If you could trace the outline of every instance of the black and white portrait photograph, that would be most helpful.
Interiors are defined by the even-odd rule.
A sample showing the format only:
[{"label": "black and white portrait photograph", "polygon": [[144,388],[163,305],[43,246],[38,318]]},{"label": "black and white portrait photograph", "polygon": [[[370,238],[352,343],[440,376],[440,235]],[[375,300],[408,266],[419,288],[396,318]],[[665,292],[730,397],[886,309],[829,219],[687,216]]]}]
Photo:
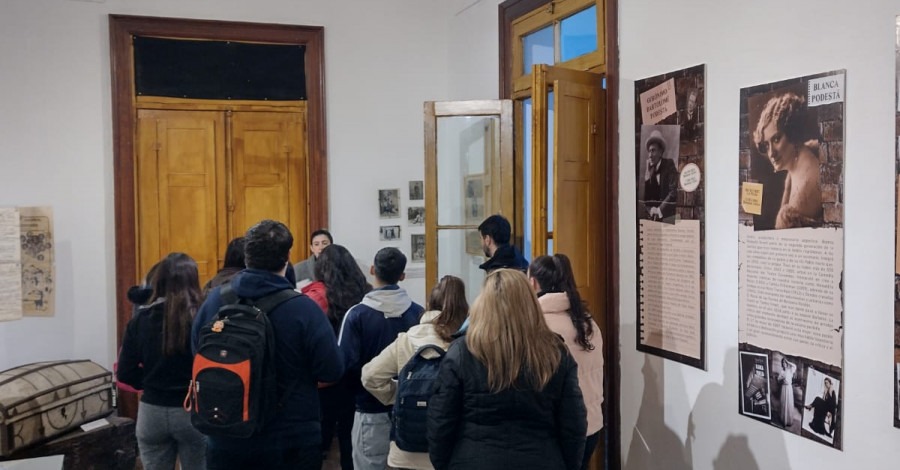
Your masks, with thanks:
[{"label": "black and white portrait photograph", "polygon": [[791,357],[778,352],[772,352],[770,365],[772,373],[770,380],[770,388],[772,392],[772,406],[774,413],[772,424],[779,426],[795,434],[800,434],[801,420],[801,403],[803,394],[801,373],[803,369],[800,358]]},{"label": "black and white portrait photograph", "polygon": [[408,221],[409,225],[414,226],[420,226],[424,225],[425,211],[425,207],[408,207]]},{"label": "black and white portrait photograph", "polygon": [[379,211],[379,215],[381,219],[390,218],[400,218],[400,204],[399,189],[382,189],[378,191]]},{"label": "black and white portrait photograph", "polygon": [[[843,227],[842,179],[844,158],[843,151],[843,100],[824,104],[809,103],[810,99],[817,100],[812,88],[819,82],[831,78],[826,74],[819,78],[808,77],[742,90],[742,99],[746,99],[747,121],[742,121],[741,135],[749,147],[749,156],[741,165],[742,182],[751,181],[762,185],[762,203],[758,214],[753,214],[753,226],[755,230],[787,229],[809,227]],[[836,76],[843,87],[843,71]],[[743,171],[748,162],[749,172]]]},{"label": "black and white portrait photograph", "polygon": [[638,189],[638,218],[670,223],[674,223],[676,218],[677,196],[679,181],[678,160],[680,147],[679,143],[681,126],[675,125],[643,125],[641,129],[640,142],[640,159],[637,185]]},{"label": "black and white portrait photograph", "polygon": [[416,181],[409,181],[409,200],[413,201],[416,200],[424,200],[424,195],[423,182],[421,179]]},{"label": "black and white portrait photograph", "polygon": [[425,262],[425,234],[413,234],[410,236],[411,242],[411,250],[410,250],[412,262]]},{"label": "black and white portrait photograph", "polygon": [[766,354],[746,352],[741,351],[740,356],[740,376],[742,380],[742,389],[741,412],[746,415],[764,419],[772,419],[769,380],[769,361]]},{"label": "black and white portrait photograph", "polygon": [[399,225],[391,225],[387,226],[380,226],[380,241],[390,241],[399,240],[401,234]]},{"label": "black and white portrait photograph", "polygon": [[807,372],[803,416],[803,430],[831,444],[834,444],[835,432],[839,429],[840,415],[840,380],[810,367]]},{"label": "black and white portrait photograph", "polygon": [[702,135],[702,120],[701,107],[702,95],[698,84],[692,83],[690,87],[682,94],[683,105],[679,107],[679,124],[681,127],[681,140],[693,141],[698,135]]},{"label": "black and white portrait photograph", "polygon": [[[900,404],[900,363],[895,363],[895,403]],[[896,421],[900,421],[900,409],[898,409],[897,414],[895,418]]]}]

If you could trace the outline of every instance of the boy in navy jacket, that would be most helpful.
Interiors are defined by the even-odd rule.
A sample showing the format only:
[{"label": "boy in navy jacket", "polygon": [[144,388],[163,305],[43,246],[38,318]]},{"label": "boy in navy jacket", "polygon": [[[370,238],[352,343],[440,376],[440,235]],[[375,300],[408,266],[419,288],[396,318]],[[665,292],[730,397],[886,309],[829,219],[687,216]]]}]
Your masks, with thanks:
[{"label": "boy in navy jacket", "polygon": [[417,324],[424,308],[412,301],[405,290],[396,284],[405,278],[406,256],[395,247],[382,248],[376,255],[370,272],[375,278],[374,289],[365,296],[361,303],[348,310],[342,324],[338,342],[344,356],[346,372],[356,399],[356,409],[352,431],[354,468],[358,470],[382,470],[386,467],[389,448],[391,422],[389,413],[392,407],[384,405],[361,386],[361,368],[397,338],[398,334]]}]

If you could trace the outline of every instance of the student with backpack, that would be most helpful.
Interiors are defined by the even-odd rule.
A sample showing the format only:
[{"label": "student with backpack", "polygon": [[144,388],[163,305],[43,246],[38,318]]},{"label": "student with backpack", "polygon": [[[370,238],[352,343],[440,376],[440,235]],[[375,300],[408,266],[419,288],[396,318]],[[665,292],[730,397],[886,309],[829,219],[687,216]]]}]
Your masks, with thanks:
[{"label": "student with backpack", "polygon": [[[427,450],[426,430],[427,404],[440,359],[468,314],[464,282],[457,277],[448,275],[443,277],[433,289],[428,302],[429,310],[424,313],[419,324],[402,334],[362,369],[362,385],[374,396],[385,405],[394,405],[392,436],[387,463],[391,468],[416,469],[433,469]],[[432,346],[441,349],[436,351]]]},{"label": "student with backpack", "polygon": [[[322,462],[317,383],[338,381],[343,373],[343,363],[331,326],[319,307],[310,299],[294,291],[294,285],[285,278],[293,236],[284,224],[271,220],[263,220],[248,230],[245,237],[245,261],[248,268],[237,274],[228,285],[214,289],[202,306],[193,324],[192,341],[196,353],[190,402],[193,423],[208,435],[207,468],[213,470],[259,468],[319,470]],[[272,352],[241,361],[229,359],[243,353],[237,346],[245,346]],[[264,326],[253,341],[224,341],[229,337],[247,337],[257,331],[251,328],[254,319]],[[236,399],[227,395],[236,389],[228,384],[239,386]],[[243,396],[243,390],[250,390],[249,396]]]},{"label": "student with backpack", "polygon": [[355,397],[356,409],[352,430],[353,462],[355,470],[384,470],[387,460],[391,424],[390,415],[391,407],[383,404],[363,388],[360,380],[362,367],[396,339],[399,333],[405,332],[419,322],[419,318],[424,309],[412,301],[405,290],[396,284],[405,278],[406,256],[398,249],[391,246],[378,250],[371,271],[375,278],[374,290],[367,293],[361,303],[351,308],[344,317],[338,339],[338,343],[344,355],[347,374],[345,383],[349,384]]}]

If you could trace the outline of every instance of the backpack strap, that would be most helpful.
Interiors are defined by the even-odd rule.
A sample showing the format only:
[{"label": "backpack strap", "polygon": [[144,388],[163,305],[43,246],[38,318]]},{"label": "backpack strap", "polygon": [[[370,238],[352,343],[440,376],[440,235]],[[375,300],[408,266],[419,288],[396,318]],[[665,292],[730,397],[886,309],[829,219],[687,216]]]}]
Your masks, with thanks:
[{"label": "backpack strap", "polygon": [[231,283],[227,283],[222,285],[220,292],[221,301],[221,305],[227,305],[237,303],[240,299],[234,291]]},{"label": "backpack strap", "polygon": [[[293,298],[303,295],[292,288],[285,288],[251,302],[267,316],[279,305]],[[277,399],[277,408],[281,409],[284,405],[284,401],[290,394],[299,382],[299,380],[296,380],[287,385],[287,386]]]},{"label": "backpack strap", "polygon": [[281,290],[260,298],[252,302],[255,306],[267,314],[269,314],[276,307],[282,303],[295,297],[301,296],[302,294],[293,289],[287,288]]},{"label": "backpack strap", "polygon": [[[436,358],[442,358],[447,352],[441,347],[437,345],[433,344],[427,344],[418,348],[416,352],[415,351],[415,356],[420,356],[425,357],[423,354],[429,351],[433,351],[437,354]],[[434,358],[434,356],[431,357]]]}]

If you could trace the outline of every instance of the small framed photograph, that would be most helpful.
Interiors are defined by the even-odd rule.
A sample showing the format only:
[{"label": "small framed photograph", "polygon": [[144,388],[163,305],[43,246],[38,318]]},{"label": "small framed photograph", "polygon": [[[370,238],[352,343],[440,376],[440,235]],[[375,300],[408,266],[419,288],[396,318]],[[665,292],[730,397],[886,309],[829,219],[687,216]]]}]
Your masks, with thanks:
[{"label": "small framed photograph", "polygon": [[408,221],[409,225],[414,226],[420,226],[424,225],[425,211],[425,207],[408,207]]},{"label": "small framed photograph", "polygon": [[379,213],[380,218],[400,218],[400,206],[399,189],[382,189],[378,191]]},{"label": "small framed photograph", "polygon": [[740,375],[742,382],[742,391],[741,412],[746,415],[764,419],[771,419],[771,399],[769,381],[769,362],[766,354],[746,352],[741,351],[740,356]]},{"label": "small framed photograph", "polygon": [[416,181],[409,181],[409,200],[424,200],[424,194],[423,181],[420,180]]},{"label": "small framed photograph", "polygon": [[410,236],[411,240],[411,262],[425,262],[425,234],[413,234]]},{"label": "small framed photograph", "polygon": [[841,412],[840,391],[841,382],[838,378],[809,367],[806,379],[804,398],[802,429],[810,434],[830,444],[834,443],[835,432],[839,429]]},{"label": "small framed photograph", "polygon": [[467,254],[474,256],[484,256],[484,252],[483,247],[482,238],[478,230],[471,230],[466,233],[466,237],[465,250]]},{"label": "small framed photograph", "polygon": [[380,241],[390,241],[399,240],[401,236],[400,227],[399,225],[392,225],[388,226],[380,226]]},{"label": "small framed photograph", "polygon": [[485,217],[485,192],[484,184],[485,182],[483,173],[475,175],[469,175],[464,178],[464,208],[465,214],[464,219],[466,224],[473,225],[480,224]]}]

